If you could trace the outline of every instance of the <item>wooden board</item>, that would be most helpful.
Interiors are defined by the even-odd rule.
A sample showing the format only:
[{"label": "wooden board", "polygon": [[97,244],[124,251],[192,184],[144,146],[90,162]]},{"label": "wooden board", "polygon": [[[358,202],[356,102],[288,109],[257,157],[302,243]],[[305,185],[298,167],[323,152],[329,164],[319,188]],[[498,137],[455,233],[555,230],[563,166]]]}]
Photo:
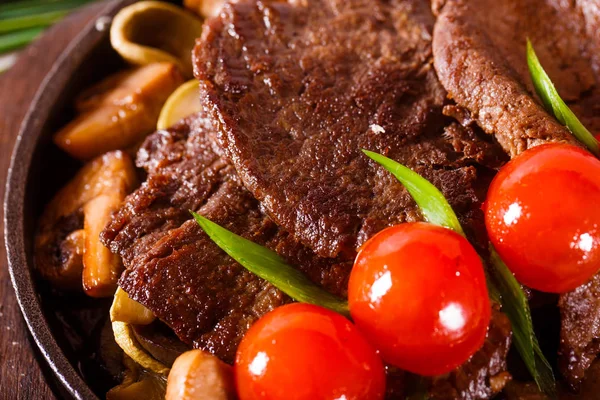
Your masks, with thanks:
[{"label": "wooden board", "polygon": [[[22,120],[41,82],[62,51],[84,26],[98,16],[104,4],[94,4],[74,13],[52,28],[34,44],[24,50],[17,63],[11,70],[0,76],[0,199],[4,198],[6,174],[9,165],[12,148]],[[26,399],[28,400],[60,398],[62,390],[37,350],[30,340],[10,283],[5,252],[2,221],[0,221],[0,233],[2,244],[0,248],[0,400]]]}]

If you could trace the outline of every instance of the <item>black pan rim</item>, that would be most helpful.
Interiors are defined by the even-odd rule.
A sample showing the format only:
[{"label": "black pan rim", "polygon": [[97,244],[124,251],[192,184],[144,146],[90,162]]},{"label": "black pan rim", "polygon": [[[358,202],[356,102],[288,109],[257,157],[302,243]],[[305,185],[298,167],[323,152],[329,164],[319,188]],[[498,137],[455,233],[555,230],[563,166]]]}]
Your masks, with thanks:
[{"label": "black pan rim", "polygon": [[111,18],[122,8],[136,0],[111,0],[102,10],[97,18],[89,23],[64,50],[42,82],[22,122],[13,149],[6,182],[6,192],[4,200],[4,231],[9,273],[16,298],[29,331],[34,341],[50,368],[64,387],[77,400],[94,400],[98,398],[71,364],[56,341],[44,316],[35,288],[32,272],[32,266],[28,262],[24,222],[24,203],[28,178],[32,162],[33,154],[49,117],[51,107],[58,99],[69,81],[84,61],[96,50],[109,33],[96,27],[98,18]]}]

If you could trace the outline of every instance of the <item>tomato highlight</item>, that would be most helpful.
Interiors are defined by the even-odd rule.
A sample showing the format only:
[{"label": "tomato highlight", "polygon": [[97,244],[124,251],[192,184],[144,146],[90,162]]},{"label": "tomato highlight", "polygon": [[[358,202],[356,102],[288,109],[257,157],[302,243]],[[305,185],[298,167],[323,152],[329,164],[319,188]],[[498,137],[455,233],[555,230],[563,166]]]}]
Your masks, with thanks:
[{"label": "tomato highlight", "polygon": [[351,314],[358,328],[379,351],[383,359],[389,364],[420,375],[431,376],[450,372],[470,358],[483,344],[490,320],[491,310],[483,267],[478,254],[465,238],[451,230],[431,224],[418,222],[402,224],[385,229],[365,243],[358,254],[349,280],[349,304]]},{"label": "tomato highlight", "polygon": [[521,283],[535,289],[546,292],[561,293],[570,291],[587,282],[600,268],[600,178],[600,161],[588,152],[572,145],[562,144],[548,144],[538,146],[523,153],[501,169],[490,186],[485,207],[485,220],[490,240],[510,270]]},{"label": "tomato highlight", "polygon": [[339,314],[318,306],[301,303],[294,303],[277,308],[264,316],[252,326],[242,340],[238,349],[234,368],[236,383],[240,400],[271,399],[271,400],[348,399],[360,400],[383,399],[385,394],[385,374],[382,362],[374,350],[351,322]]}]

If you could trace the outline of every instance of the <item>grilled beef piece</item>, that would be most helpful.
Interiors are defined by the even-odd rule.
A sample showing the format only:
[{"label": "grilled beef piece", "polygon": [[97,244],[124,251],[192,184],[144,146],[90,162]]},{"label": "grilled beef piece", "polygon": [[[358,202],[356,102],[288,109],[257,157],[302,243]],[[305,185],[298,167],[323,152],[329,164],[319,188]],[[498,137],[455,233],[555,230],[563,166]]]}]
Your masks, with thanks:
[{"label": "grilled beef piece", "polygon": [[138,165],[146,169],[149,176],[140,189],[130,195],[102,234],[104,243],[114,252],[122,256],[126,269],[118,284],[134,299],[152,310],[156,316],[167,323],[185,343],[209,350],[227,362],[232,362],[239,341],[252,322],[265,313],[289,300],[283,294],[236,263],[214,244],[191,218],[189,210],[194,210],[233,231],[273,249],[330,292],[344,297],[352,261],[319,258],[280,229],[260,211],[259,204],[241,184],[233,168],[214,153],[207,132],[210,122],[200,114],[183,121],[168,131],[159,131],[148,138],[138,153]]},{"label": "grilled beef piece", "polygon": [[561,311],[561,336],[559,366],[568,383],[575,389],[583,379],[589,367],[600,352],[600,273],[589,282],[570,293],[561,296],[559,303]]},{"label": "grilled beef piece", "polygon": [[[596,360],[590,367],[586,375],[586,380],[581,383],[581,386],[577,392],[574,392],[560,381],[558,383],[558,398],[561,400],[600,400],[600,361]],[[534,382],[529,382],[525,383],[516,381],[511,381],[506,385],[503,400],[552,400],[551,397],[541,393]]]},{"label": "grilled beef piece", "polygon": [[564,2],[548,0],[447,0],[442,7],[435,27],[433,43],[435,67],[441,82],[455,101],[470,112],[473,119],[487,132],[494,135],[507,152],[514,156],[534,145],[551,141],[574,142],[568,131],[546,112],[534,96],[526,61],[526,38],[530,37],[542,63],[567,101],[578,99],[595,85],[595,78],[587,47],[591,39],[585,33],[584,24],[578,10]]},{"label": "grilled beef piece", "polygon": [[[171,327],[184,342],[209,351],[231,363],[240,339],[248,328],[258,317],[289,300],[270,285],[248,272],[219,250],[190,217],[188,209],[194,209],[216,222],[256,242],[270,247],[330,292],[345,296],[352,260],[320,258],[274,224],[262,211],[259,204],[241,184],[232,167],[214,154],[208,132],[211,122],[199,115],[183,121],[171,129],[157,132],[149,137],[138,153],[138,165],[148,172],[147,181],[129,197],[103,233],[103,240],[115,252],[122,255],[126,269],[119,283],[130,296],[150,309]],[[490,329],[484,347],[462,366],[448,375],[427,381],[434,399],[483,399],[495,392],[493,382],[506,368],[505,360],[511,338],[509,322],[501,312],[493,311]],[[390,373],[388,377],[389,398],[399,398],[404,388],[405,375]],[[469,151],[468,135],[461,138],[457,133],[454,137],[455,145]]]},{"label": "grilled beef piece", "polygon": [[[554,0],[447,0],[438,2],[434,5],[440,14],[435,27],[433,43],[435,66],[441,81],[458,105],[451,110],[451,114],[464,124],[474,121],[488,133],[494,134],[500,144],[513,156],[534,145],[551,141],[575,142],[567,130],[545,111],[535,96],[526,61],[526,37],[530,38],[543,65],[560,93],[591,132],[600,132],[600,6],[596,0],[580,0],[573,2]],[[596,276],[591,282],[562,297],[559,304],[562,318],[560,356],[559,365],[562,373],[572,387],[576,387],[600,350],[600,277]]]},{"label": "grilled beef piece", "polygon": [[[414,169],[440,187],[466,226],[478,225],[480,194],[485,191],[484,179],[479,179],[474,160],[453,146],[442,111],[446,95],[432,67],[431,34],[434,21],[428,3],[421,0],[314,0],[279,2],[244,0],[224,6],[219,18],[208,20],[194,53],[195,71],[203,89],[202,100],[218,125],[217,141],[247,187],[277,223],[321,256],[332,257],[342,254],[351,257],[359,246],[375,233],[390,225],[421,219],[418,210],[408,194],[396,180],[364,155],[360,149],[378,151]],[[482,166],[497,167],[502,153],[496,145],[474,137],[472,145],[488,155],[481,160]]]}]

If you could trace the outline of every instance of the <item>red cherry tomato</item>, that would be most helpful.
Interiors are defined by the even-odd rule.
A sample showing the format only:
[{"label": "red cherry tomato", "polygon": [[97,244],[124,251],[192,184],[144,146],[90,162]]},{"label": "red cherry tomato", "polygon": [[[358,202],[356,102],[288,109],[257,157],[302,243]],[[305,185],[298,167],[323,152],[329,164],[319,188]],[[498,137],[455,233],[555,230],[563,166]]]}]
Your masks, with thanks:
[{"label": "red cherry tomato", "polygon": [[437,375],[451,371],[464,362],[482,346],[489,325],[491,312],[483,266],[477,253],[466,239],[451,230],[428,223],[408,223],[387,228],[366,242],[358,254],[349,280],[349,303],[351,314],[356,325],[379,351],[383,359],[388,363],[405,370],[427,376]]},{"label": "red cherry tomato", "polygon": [[240,400],[268,399],[273,400],[286,400],[383,399],[385,392],[385,374],[382,362],[375,351],[361,335],[353,324],[342,316],[330,310],[307,304],[295,303],[280,307],[267,314],[254,324],[242,340],[237,352],[235,366],[235,377]]},{"label": "red cherry tomato", "polygon": [[564,144],[547,144],[528,150],[503,167],[492,182],[487,196],[485,221],[490,239],[503,260],[521,283],[541,291],[560,293],[572,290],[588,281],[600,268],[600,161],[589,153],[577,147]]}]

